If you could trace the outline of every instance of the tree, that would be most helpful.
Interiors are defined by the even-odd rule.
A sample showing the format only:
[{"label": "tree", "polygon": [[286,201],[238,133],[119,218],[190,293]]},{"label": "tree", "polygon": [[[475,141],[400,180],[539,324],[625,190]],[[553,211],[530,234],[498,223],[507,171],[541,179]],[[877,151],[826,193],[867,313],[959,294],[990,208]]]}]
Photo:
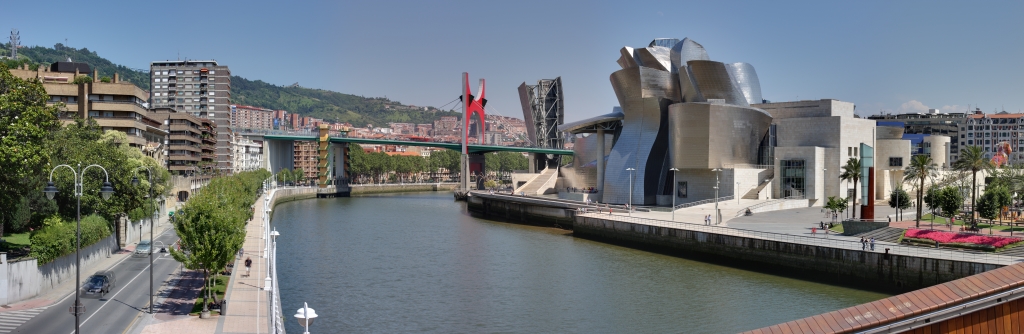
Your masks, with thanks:
[{"label": "tree", "polygon": [[995,167],[990,160],[986,158],[983,149],[979,146],[969,146],[961,150],[959,159],[954,164],[954,168],[959,171],[970,172],[972,176],[971,197],[972,211],[976,204],[977,194],[976,195],[977,185],[977,172],[991,170]]},{"label": "tree", "polygon": [[964,199],[963,195],[960,191],[960,189],[954,186],[946,186],[937,192],[937,197],[938,204],[944,216],[951,219],[958,213],[963,204]]},{"label": "tree", "polygon": [[[171,249],[171,255],[189,269],[203,271],[205,279],[209,282],[210,273],[217,273],[227,265],[243,244],[245,236],[245,222],[253,217],[251,207],[254,203],[261,183],[271,174],[265,170],[238,173],[232,176],[214,178],[200,193],[191,198],[176,216],[174,227],[180,239],[181,250]],[[204,312],[208,311],[206,298],[204,295]]]},{"label": "tree", "polygon": [[989,208],[985,208],[988,210],[995,210],[995,215],[991,218],[985,217],[989,219],[999,218],[1001,223],[1001,216],[1002,208],[1012,204],[1012,199],[1011,195],[1006,187],[1002,185],[988,187],[983,195],[983,199],[988,202]]},{"label": "tree", "polygon": [[897,220],[901,220],[902,215],[902,211],[910,207],[910,200],[909,196],[906,191],[901,188],[896,188],[891,192],[889,202],[890,207],[894,208],[898,210],[898,215]]},{"label": "tree", "polygon": [[843,198],[839,198],[835,196],[829,196],[825,205],[825,208],[833,213],[833,215],[840,214],[846,210],[847,200]]},{"label": "tree", "polygon": [[[849,158],[844,166],[842,166],[842,172],[840,176],[840,180],[852,181],[854,186],[852,205],[856,204],[857,183],[862,177],[862,164],[859,158]],[[852,217],[856,219],[856,210],[851,209]],[[866,205],[871,205],[871,203],[863,203]]]},{"label": "tree", "polygon": [[926,178],[935,176],[938,167],[934,163],[929,155],[914,155],[906,169],[904,181],[918,181],[919,185],[917,188],[917,216],[915,220],[915,226],[919,228],[921,219],[923,206],[922,203],[924,195],[924,185]]},{"label": "tree", "polygon": [[5,227],[10,228],[27,225],[26,219],[30,219],[41,209],[48,207],[52,210],[53,206],[40,200],[38,195],[45,184],[41,179],[49,159],[45,152],[44,139],[53,131],[59,128],[60,124],[57,118],[61,105],[46,105],[49,98],[40,82],[36,80],[23,80],[12,75],[5,64],[0,64],[0,235]]},{"label": "tree", "polygon": [[934,223],[935,210],[941,208],[941,201],[940,188],[934,187],[929,188],[924,197],[923,200],[932,214],[932,222]]}]

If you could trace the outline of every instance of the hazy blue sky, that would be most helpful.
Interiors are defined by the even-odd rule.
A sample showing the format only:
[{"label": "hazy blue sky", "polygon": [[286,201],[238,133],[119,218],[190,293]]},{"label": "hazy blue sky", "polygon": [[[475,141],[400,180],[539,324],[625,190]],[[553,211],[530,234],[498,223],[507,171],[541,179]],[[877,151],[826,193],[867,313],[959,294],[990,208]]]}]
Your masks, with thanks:
[{"label": "hazy blue sky", "polygon": [[67,39],[70,47],[86,47],[115,62],[135,68],[147,68],[150,61],[176,58],[213,59],[230,66],[233,74],[281,85],[297,82],[304,86],[367,96],[385,96],[407,104],[440,106],[459,96],[460,72],[469,72],[473,83],[479,78],[487,78],[489,106],[503,115],[521,117],[516,89],[520,83],[561,76],[564,83],[567,122],[607,112],[617,103],[608,79],[615,70],[619,47],[644,47],[655,37],[689,37],[704,45],[714,61],[751,63],[757,70],[765,98],[774,101],[831,98],[854,102],[860,114],[913,111],[936,107],[946,111],[964,111],[976,105],[987,112],[1024,110],[1024,45],[1024,2],[846,1],[781,2],[773,1],[681,1],[659,2],[625,1],[377,1],[355,2],[315,1],[96,1],[41,4],[29,1],[6,3],[0,15],[0,33],[14,27],[21,31],[22,44],[51,46]]}]

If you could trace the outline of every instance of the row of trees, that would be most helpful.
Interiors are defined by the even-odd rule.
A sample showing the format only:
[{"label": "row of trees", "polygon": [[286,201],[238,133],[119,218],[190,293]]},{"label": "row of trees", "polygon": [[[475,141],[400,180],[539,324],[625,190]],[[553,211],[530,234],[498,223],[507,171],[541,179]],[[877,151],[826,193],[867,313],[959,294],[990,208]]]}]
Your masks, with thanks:
[{"label": "row of trees", "polygon": [[283,182],[297,183],[305,180],[305,172],[302,168],[298,168],[291,170],[286,168],[279,171],[276,175],[278,182]]},{"label": "row of trees", "polygon": [[[350,172],[354,183],[383,183],[391,181],[398,182],[418,182],[426,180],[436,181],[442,179],[454,179],[459,176],[461,159],[459,152],[451,150],[443,150],[433,151],[429,157],[398,155],[389,155],[383,152],[365,152],[358,144],[350,144]],[[519,153],[509,152],[495,152],[485,154],[485,170],[491,175],[501,178],[508,176],[513,170],[524,170],[528,168],[528,162],[526,157]]]},{"label": "row of trees", "polygon": [[[253,217],[253,206],[259,194],[263,181],[270,177],[270,172],[262,170],[238,173],[231,176],[215,178],[196,195],[192,196],[186,204],[175,214],[174,227],[180,239],[181,250],[171,249],[170,253],[174,259],[180,262],[188,269],[202,271],[208,284],[211,273],[218,273],[231,262],[244,243],[246,222]],[[204,311],[207,311],[206,299],[204,295]],[[215,294],[213,303],[217,303]]]},{"label": "row of trees", "polygon": [[[158,196],[169,194],[170,175],[158,161],[129,146],[128,136],[122,132],[102,130],[94,121],[77,119],[64,126],[57,117],[64,109],[63,104],[47,105],[49,98],[40,82],[33,80],[23,80],[10,74],[6,65],[0,63],[0,158],[0,233],[33,229],[37,232],[47,228],[46,219],[56,215],[64,221],[74,221],[77,213],[74,192],[74,175],[66,167],[53,171],[52,178],[58,190],[54,200],[48,200],[42,192],[54,167],[63,164],[75,167],[96,164],[105,168],[116,194],[108,200],[103,200],[98,193],[105,178],[103,171],[93,168],[88,170],[84,178],[83,194],[81,198],[81,211],[86,214],[95,214],[110,224],[134,211],[139,215],[152,214],[155,204],[145,205],[150,185],[145,171],[136,172],[139,167],[147,167],[153,171],[153,191]],[[141,186],[133,186],[130,181],[137,175],[142,182]],[[111,224],[110,230],[117,230]]]}]

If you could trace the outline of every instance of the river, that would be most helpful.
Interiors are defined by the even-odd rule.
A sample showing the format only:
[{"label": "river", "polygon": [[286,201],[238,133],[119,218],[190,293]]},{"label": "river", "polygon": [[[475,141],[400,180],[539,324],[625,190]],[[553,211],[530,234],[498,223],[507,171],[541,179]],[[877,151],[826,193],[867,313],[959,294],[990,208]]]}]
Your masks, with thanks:
[{"label": "river", "polygon": [[884,298],[888,295],[715,265],[573,237],[569,231],[499,222],[469,216],[464,202],[453,202],[451,193],[438,192],[297,201],[279,204],[273,212],[273,224],[282,235],[277,239],[280,289],[288,333],[303,333],[293,316],[305,301],[319,316],[310,328],[312,333],[381,332],[489,333],[494,332],[537,333],[731,333],[766,326]]}]

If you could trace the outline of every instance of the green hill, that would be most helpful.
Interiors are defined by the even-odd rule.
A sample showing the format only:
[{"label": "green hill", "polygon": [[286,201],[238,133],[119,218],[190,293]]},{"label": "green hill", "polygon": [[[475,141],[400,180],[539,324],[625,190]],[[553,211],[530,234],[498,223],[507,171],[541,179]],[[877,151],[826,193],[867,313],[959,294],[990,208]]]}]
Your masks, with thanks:
[{"label": "green hill", "polygon": [[[422,108],[412,108],[385,98],[372,98],[340,93],[332,91],[294,86],[278,86],[258,80],[251,80],[238,76],[231,76],[231,103],[281,110],[335,122],[348,122],[360,128],[368,124],[383,126],[390,122],[413,123],[430,123],[442,116],[456,116],[460,113],[442,111],[432,107]],[[35,66],[66,60],[69,56],[73,61],[86,63],[99,71],[101,77],[112,76],[116,71],[122,80],[130,82],[146,90],[150,89],[150,79],[147,69],[131,68],[114,63],[85,48],[78,49],[57,43],[53,48],[37,46],[23,47],[18,50],[19,57],[17,61],[5,61],[10,65],[26,62]],[[0,44],[0,55],[9,55],[9,46],[6,44]],[[140,64],[142,68],[146,68],[149,64]]]}]

